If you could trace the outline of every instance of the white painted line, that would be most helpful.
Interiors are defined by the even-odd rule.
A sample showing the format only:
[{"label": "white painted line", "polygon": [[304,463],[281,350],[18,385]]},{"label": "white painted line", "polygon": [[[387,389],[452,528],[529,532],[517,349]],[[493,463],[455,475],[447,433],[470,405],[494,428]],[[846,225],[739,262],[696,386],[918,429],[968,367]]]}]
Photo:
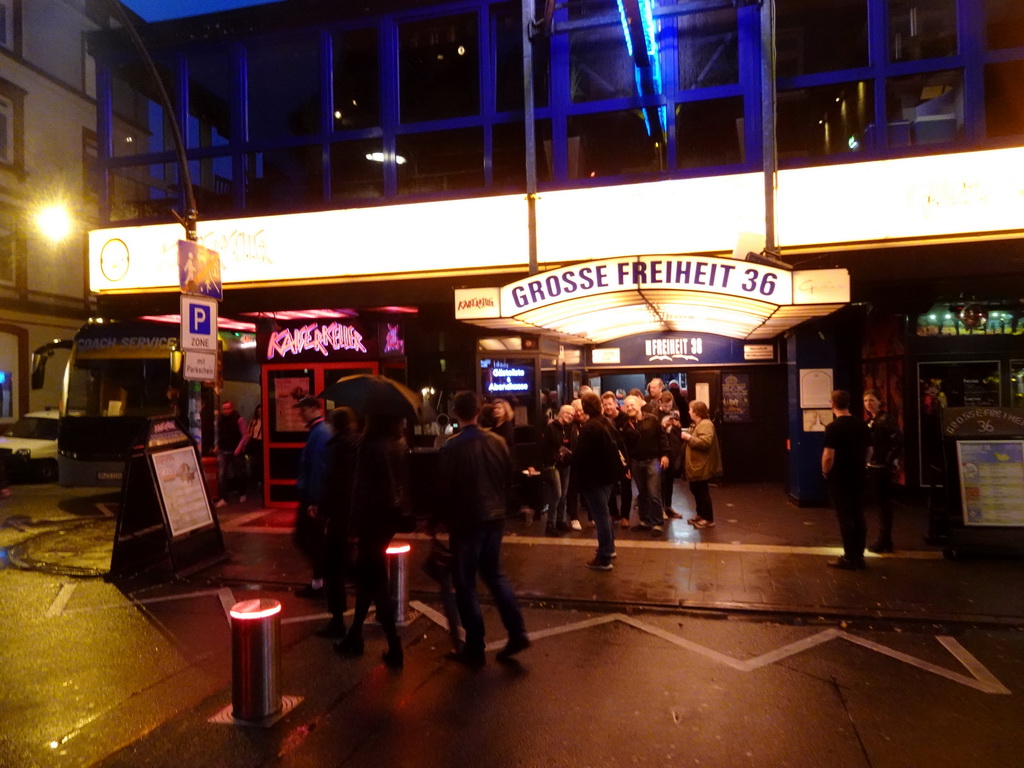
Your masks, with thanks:
[{"label": "white painted line", "polygon": [[[880,644],[834,628],[828,629],[747,660],[741,660],[681,637],[628,615],[616,613],[527,633],[532,641],[583,630],[617,621],[662,639],[674,645],[740,672],[749,673],[834,640],[844,640],[982,692],[990,694],[1012,694],[985,667],[953,638],[941,636],[936,638],[971,672],[972,677],[954,672]],[[409,603],[432,622],[447,630],[449,624],[440,613],[418,602]],[[504,646],[504,640],[487,644],[485,650],[494,651]]]},{"label": "white painted line", "polygon": [[[985,674],[990,680],[980,680],[975,677],[969,677],[946,669],[858,636],[843,633],[840,637],[844,640],[864,647],[932,673],[961,684],[989,694],[1009,694],[1010,692],[985,670]],[[976,667],[984,669],[979,663],[975,661]]]},{"label": "white painted line", "polygon": [[677,646],[696,653],[708,659],[743,672],[749,671],[747,667],[747,662],[735,659],[729,656],[694,642],[690,641],[631,617],[619,614],[619,620],[635,628],[661,638]]},{"label": "white painted line", "polygon": [[115,518],[116,514],[109,504],[105,502],[99,502],[94,505],[105,517]]},{"label": "white painted line", "polygon": [[414,600],[409,602],[409,606],[433,622],[447,631],[449,631],[450,627],[446,617],[442,613],[419,601]]},{"label": "white painted line", "polygon": [[748,671],[779,662],[784,659],[800,653],[832,640],[843,635],[839,630],[832,628],[787,645],[775,650],[747,660],[745,664]]},{"label": "white painted line", "polygon": [[230,626],[230,611],[237,601],[232,591],[228,588],[221,588],[216,591],[218,597],[220,601],[225,614],[226,619]]},{"label": "white painted line", "polygon": [[978,680],[992,687],[991,693],[1011,694],[1010,690],[1001,684],[990,671],[986,668],[954,638],[949,636],[937,636],[937,640]]},{"label": "white painted line", "polygon": [[[622,614],[612,614],[569,624],[528,633],[528,637],[532,640],[536,640],[582,630],[612,622],[622,620]],[[485,646],[485,651],[499,650],[504,647],[506,640],[491,642]]]},{"label": "white painted line", "polygon": [[115,609],[134,608],[139,606],[207,596],[219,595],[220,589],[211,589],[187,593],[135,600],[129,597],[129,601],[121,603],[100,605],[70,609],[65,613],[73,613]]},{"label": "white painted line", "polygon": [[[310,621],[319,621],[332,618],[332,614],[325,612],[321,613],[309,614],[284,618],[281,619],[281,625],[302,623]],[[354,613],[354,609],[346,612],[345,616],[350,616]]]},{"label": "white painted line", "polygon": [[49,618],[58,616],[62,614],[76,587],[76,583],[63,583],[56,597],[47,610],[45,616]]}]

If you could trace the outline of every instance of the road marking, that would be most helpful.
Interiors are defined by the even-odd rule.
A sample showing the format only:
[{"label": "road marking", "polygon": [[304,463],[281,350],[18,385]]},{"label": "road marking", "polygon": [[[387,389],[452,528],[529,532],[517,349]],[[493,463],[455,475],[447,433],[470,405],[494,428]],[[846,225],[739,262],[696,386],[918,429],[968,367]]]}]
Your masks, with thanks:
[{"label": "road marking", "polygon": [[217,590],[217,594],[224,611],[226,619],[230,625],[230,609],[238,602],[235,598],[233,592],[228,588],[222,588]]},{"label": "road marking", "polygon": [[[617,613],[528,633],[532,641],[583,630],[617,621],[662,639],[678,647],[698,654],[707,659],[744,673],[749,673],[834,640],[846,641],[987,694],[1011,695],[1011,691],[999,682],[997,678],[952,637],[940,636],[935,637],[969,672],[970,676],[952,671],[881,644],[836,628],[830,628],[763,654],[747,659],[738,659],[672,633],[628,615]],[[409,604],[436,624],[447,630],[447,621],[437,612],[415,601]],[[495,641],[486,646],[487,651],[500,650],[505,641]]]},{"label": "road marking", "polygon": [[111,505],[105,502],[98,502],[94,504],[99,511],[100,511],[103,516],[112,518],[116,517],[116,512],[111,506]]},{"label": "road marking", "polygon": [[63,583],[56,597],[47,610],[45,614],[47,618],[58,616],[62,614],[76,588],[76,583]]}]

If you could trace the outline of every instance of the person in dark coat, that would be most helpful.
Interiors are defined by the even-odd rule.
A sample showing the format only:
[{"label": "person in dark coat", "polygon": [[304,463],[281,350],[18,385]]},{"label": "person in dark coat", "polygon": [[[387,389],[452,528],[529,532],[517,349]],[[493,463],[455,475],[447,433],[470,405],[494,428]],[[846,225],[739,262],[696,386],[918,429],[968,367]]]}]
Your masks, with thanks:
[{"label": "person in dark coat", "polygon": [[831,567],[847,570],[858,570],[865,567],[864,554],[866,539],[866,525],[863,507],[863,492],[866,461],[870,437],[868,427],[862,419],[852,416],[849,410],[850,398],[848,391],[834,390],[831,396],[831,405],[835,420],[826,426],[822,459],[822,471],[837,514],[844,552],[838,560],[827,563]]},{"label": "person in dark coat", "polygon": [[397,629],[396,610],[389,588],[386,556],[387,548],[398,529],[403,511],[408,503],[408,447],[403,435],[404,418],[390,415],[368,414],[366,428],[358,448],[349,521],[349,540],[357,544],[357,554],[355,566],[356,601],[352,624],[345,638],[334,646],[344,656],[361,656],[364,650],[362,630],[371,602],[375,605],[377,618],[388,644],[382,658],[389,667],[398,668],[404,665],[404,655]]},{"label": "person in dark coat", "polygon": [[585,500],[596,529],[598,545],[595,557],[585,564],[593,570],[609,571],[613,569],[612,560],[616,555],[614,533],[608,506],[608,501],[613,486],[619,479],[615,463],[619,459],[621,438],[613,424],[602,415],[601,399],[592,390],[581,397],[583,411],[586,418],[581,427],[576,449],[573,454],[572,471],[578,478],[578,487]]},{"label": "person in dark coat", "polygon": [[899,431],[890,415],[884,410],[879,393],[875,390],[866,390],[863,396],[864,406],[870,417],[867,423],[870,434],[870,443],[867,464],[867,479],[870,492],[879,513],[879,527],[878,534],[874,542],[867,550],[873,553],[893,553],[893,513],[891,497],[892,489],[892,476],[896,468],[900,453],[900,436]]},{"label": "person in dark coat", "polygon": [[541,463],[548,490],[549,503],[546,526],[546,536],[556,536],[571,529],[566,516],[568,492],[570,479],[573,438],[574,410],[572,406],[566,405],[559,409],[554,420],[546,425],[542,434]]},{"label": "person in dark coat", "polygon": [[[617,522],[622,528],[628,528],[633,496],[631,475],[627,472],[613,488],[609,501],[609,510],[613,523]],[[602,394],[602,415],[613,423],[621,436],[625,424],[629,417],[620,409],[616,395],[612,391],[607,391]],[[627,451],[626,459],[630,460]]]},{"label": "person in dark coat", "polygon": [[309,560],[312,567],[312,578],[310,583],[296,591],[297,596],[310,599],[318,599],[325,596],[323,574],[324,522],[319,516],[319,504],[322,497],[322,486],[326,469],[327,443],[332,434],[324,418],[322,403],[312,396],[305,396],[295,405],[309,432],[300,456],[299,471],[296,483],[299,497],[294,534],[296,543]]},{"label": "person in dark coat", "polygon": [[669,466],[661,473],[661,481],[662,501],[665,517],[671,519],[680,519],[683,517],[672,506],[675,479],[680,476],[683,464],[684,444],[682,434],[683,430],[680,418],[680,413],[675,408],[675,400],[670,391],[662,391],[660,398],[660,416],[662,427],[667,436],[669,447]]},{"label": "person in dark coat", "polygon": [[318,636],[330,638],[343,638],[346,634],[343,614],[347,611],[346,578],[351,570],[351,548],[348,541],[349,513],[351,506],[357,452],[359,441],[357,415],[351,408],[342,406],[332,411],[328,416],[333,433],[327,444],[326,472],[318,515],[326,521],[325,543],[323,559],[324,586],[327,592],[327,605],[331,618],[325,626],[315,632]]},{"label": "person in dark coat", "polygon": [[476,581],[478,573],[491,592],[508,635],[508,642],[497,658],[505,660],[530,646],[523,618],[511,587],[499,561],[504,522],[508,509],[512,468],[508,445],[493,433],[476,426],[480,405],[475,392],[460,392],[453,401],[454,414],[462,429],[445,443],[440,452],[439,480],[441,520],[449,531],[454,564],[453,576],[459,613],[466,635],[464,648],[450,657],[472,668],[485,664],[484,622],[476,590]]},{"label": "person in dark coat", "polygon": [[639,522],[636,529],[649,531],[653,536],[661,536],[664,531],[661,495],[661,473],[669,467],[669,449],[668,440],[658,418],[642,410],[644,405],[642,398],[631,395],[625,399],[624,408],[629,417],[622,431],[630,462],[630,472],[637,487]]}]

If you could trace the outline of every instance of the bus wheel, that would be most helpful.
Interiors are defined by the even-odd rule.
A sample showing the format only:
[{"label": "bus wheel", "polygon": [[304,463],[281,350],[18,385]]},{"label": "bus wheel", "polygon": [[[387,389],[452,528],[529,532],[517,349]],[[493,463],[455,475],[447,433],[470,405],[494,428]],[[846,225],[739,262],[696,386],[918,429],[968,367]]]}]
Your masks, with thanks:
[{"label": "bus wheel", "polygon": [[36,475],[39,481],[48,483],[57,482],[59,476],[58,465],[56,461],[52,460],[47,460],[40,463],[37,469]]}]

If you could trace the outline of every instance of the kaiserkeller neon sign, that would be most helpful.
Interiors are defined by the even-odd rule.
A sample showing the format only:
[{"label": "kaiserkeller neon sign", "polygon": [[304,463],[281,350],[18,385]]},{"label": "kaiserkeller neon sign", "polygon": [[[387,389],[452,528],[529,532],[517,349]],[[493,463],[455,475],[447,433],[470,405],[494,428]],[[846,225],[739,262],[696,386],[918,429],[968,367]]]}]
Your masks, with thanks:
[{"label": "kaiserkeller neon sign", "polygon": [[314,323],[295,329],[285,329],[272,333],[267,349],[267,359],[271,361],[275,356],[284,357],[290,354],[296,355],[306,351],[318,351],[326,357],[330,351],[345,350],[368,353],[362,342],[363,336],[352,326],[334,322],[328,325]]}]

